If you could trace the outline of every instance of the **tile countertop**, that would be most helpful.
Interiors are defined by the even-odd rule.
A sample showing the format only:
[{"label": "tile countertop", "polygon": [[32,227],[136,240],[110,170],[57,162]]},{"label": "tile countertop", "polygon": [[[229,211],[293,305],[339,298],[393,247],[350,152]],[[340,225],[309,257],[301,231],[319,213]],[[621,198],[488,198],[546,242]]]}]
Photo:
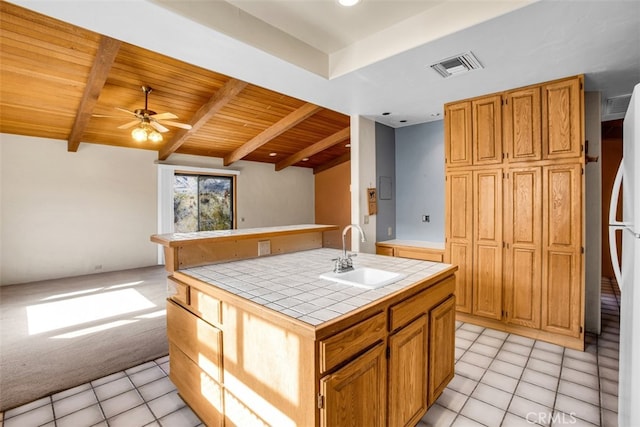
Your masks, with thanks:
[{"label": "tile countertop", "polygon": [[354,267],[369,267],[406,274],[405,278],[394,283],[375,289],[365,289],[318,278],[320,274],[330,272],[334,265],[333,259],[338,257],[342,250],[323,248],[311,250],[183,269],[180,272],[239,296],[314,326],[319,325],[432,276],[452,266],[448,264],[360,253],[354,259]]}]

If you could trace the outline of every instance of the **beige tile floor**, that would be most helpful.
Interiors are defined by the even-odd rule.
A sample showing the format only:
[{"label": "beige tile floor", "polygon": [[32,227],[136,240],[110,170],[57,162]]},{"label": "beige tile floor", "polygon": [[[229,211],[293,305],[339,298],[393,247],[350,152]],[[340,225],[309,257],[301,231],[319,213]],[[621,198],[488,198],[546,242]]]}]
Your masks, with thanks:
[{"label": "beige tile floor", "polygon": [[[588,334],[586,351],[582,352],[465,323],[456,323],[456,375],[444,392],[419,423],[418,427],[506,426],[617,426],[617,400],[619,325],[619,297],[616,286],[604,280],[602,299],[602,333],[598,336]],[[0,427],[82,427],[86,426],[133,427],[151,426],[174,427],[202,426],[201,422],[182,401],[168,377],[169,365],[167,356],[41,399],[0,414]]]}]

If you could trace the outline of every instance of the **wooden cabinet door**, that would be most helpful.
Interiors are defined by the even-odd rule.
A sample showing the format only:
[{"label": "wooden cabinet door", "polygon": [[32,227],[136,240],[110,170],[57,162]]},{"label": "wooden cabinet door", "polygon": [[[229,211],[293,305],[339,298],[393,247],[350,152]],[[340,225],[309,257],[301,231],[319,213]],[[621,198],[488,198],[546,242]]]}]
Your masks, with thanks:
[{"label": "wooden cabinet door", "polygon": [[583,309],[583,258],[581,253],[583,242],[583,186],[582,165],[573,163],[564,165],[544,166],[543,172],[543,255],[542,272],[543,276],[542,299],[542,329],[551,332],[576,337],[582,337]]},{"label": "wooden cabinet door", "polygon": [[501,107],[502,99],[500,95],[495,95],[472,101],[472,113],[473,145],[472,152],[474,165],[494,164],[498,164],[502,162],[503,151],[502,146],[502,116]]},{"label": "wooden cabinet door", "polygon": [[558,159],[570,157],[578,157],[582,154],[583,122],[583,101],[582,78],[578,77],[548,84],[542,86],[542,111],[543,147],[545,159]]},{"label": "wooden cabinet door", "polygon": [[340,427],[344,426],[355,427],[365,426],[384,427],[386,419],[386,388],[387,384],[385,347],[384,343],[380,343],[365,353],[332,374],[323,377],[320,381],[320,390],[324,400],[320,414],[321,425],[325,427]]},{"label": "wooden cabinet door", "polygon": [[505,213],[504,224],[506,248],[505,253],[505,297],[506,321],[513,324],[539,329],[540,325],[541,282],[542,256],[542,176],[540,166],[529,168],[512,168],[508,171],[505,186]]},{"label": "wooden cabinet door", "polygon": [[499,320],[502,316],[502,250],[503,241],[502,234],[502,169],[473,171],[474,186],[473,193],[474,206],[473,213],[473,293],[472,314]]},{"label": "wooden cabinet door", "polygon": [[448,167],[463,166],[470,166],[472,163],[472,143],[472,133],[471,102],[467,101],[458,103],[445,105],[445,164]]},{"label": "wooden cabinet door", "polygon": [[389,426],[415,426],[427,410],[427,375],[428,353],[428,318],[426,313],[400,330],[389,338],[389,346],[390,350],[389,363]]},{"label": "wooden cabinet door", "polygon": [[510,162],[532,161],[542,159],[541,120],[541,105],[540,86],[507,92],[505,96],[504,115],[504,133],[503,133],[506,156]]},{"label": "wooden cabinet door", "polygon": [[468,171],[451,172],[446,175],[446,187],[445,196],[446,200],[445,227],[446,244],[445,249],[445,262],[456,265],[460,268],[456,273],[456,309],[461,312],[471,313],[472,303],[472,257],[473,223],[472,172]]},{"label": "wooden cabinet door", "polygon": [[451,296],[429,312],[429,341],[431,345],[429,349],[428,376],[428,404],[432,405],[442,392],[454,375],[455,361],[455,297]]}]

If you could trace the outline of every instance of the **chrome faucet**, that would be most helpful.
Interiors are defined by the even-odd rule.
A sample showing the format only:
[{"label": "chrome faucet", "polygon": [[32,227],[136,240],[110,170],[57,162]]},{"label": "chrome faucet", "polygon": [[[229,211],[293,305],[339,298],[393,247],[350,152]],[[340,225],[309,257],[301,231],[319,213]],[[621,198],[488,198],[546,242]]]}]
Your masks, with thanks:
[{"label": "chrome faucet", "polygon": [[340,273],[353,270],[353,264],[352,257],[358,254],[347,254],[345,237],[348,230],[354,228],[358,230],[361,236],[361,242],[366,242],[366,238],[364,232],[360,226],[356,224],[351,224],[346,226],[343,230],[342,235],[342,256],[332,260],[336,262],[335,263],[334,272]]}]

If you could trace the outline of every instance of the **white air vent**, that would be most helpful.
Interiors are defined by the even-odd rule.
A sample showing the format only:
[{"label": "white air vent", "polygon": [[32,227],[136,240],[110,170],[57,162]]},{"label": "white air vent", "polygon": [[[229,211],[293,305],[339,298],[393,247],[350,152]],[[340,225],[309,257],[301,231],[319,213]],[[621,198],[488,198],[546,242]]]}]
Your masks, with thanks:
[{"label": "white air vent", "polygon": [[628,106],[630,102],[631,94],[630,94],[609,98],[606,100],[605,113],[607,115],[626,113]]},{"label": "white air vent", "polygon": [[465,73],[469,71],[484,68],[471,51],[463,54],[457,55],[443,60],[432,65],[431,68],[438,72],[441,76],[446,78],[455,75]]}]

